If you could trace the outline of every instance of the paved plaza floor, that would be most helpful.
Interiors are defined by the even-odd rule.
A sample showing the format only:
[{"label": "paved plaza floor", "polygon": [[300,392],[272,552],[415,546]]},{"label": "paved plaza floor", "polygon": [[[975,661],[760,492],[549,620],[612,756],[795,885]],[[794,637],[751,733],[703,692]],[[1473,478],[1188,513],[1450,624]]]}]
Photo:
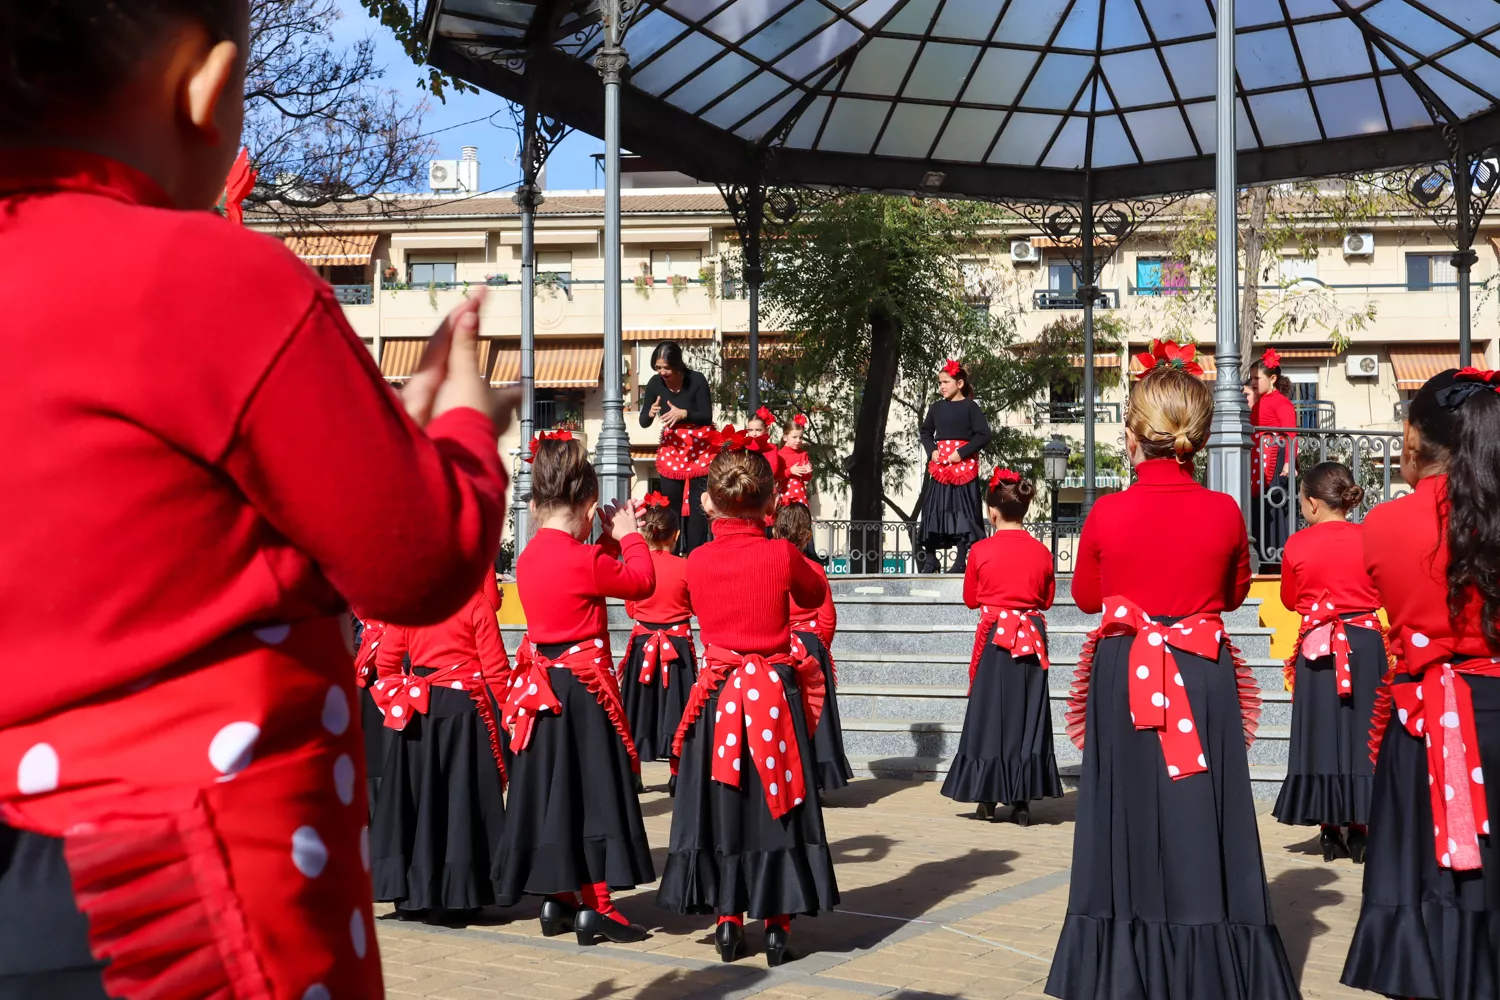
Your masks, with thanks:
[{"label": "paved plaza floor", "polygon": [[[540,1000],[763,998],[767,1000],[822,1000],[1040,997],[1067,901],[1075,796],[1038,803],[1029,828],[973,820],[971,811],[940,796],[938,783],[864,779],[826,797],[825,818],[843,900],[837,912],[793,921],[793,942],[806,957],[773,971],[765,967],[759,927],[747,927],[748,955],[730,966],[720,963],[711,943],[712,918],[676,916],[654,907],[655,885],[615,896],[618,906],[653,932],[642,944],[578,947],[570,937],[542,938],[534,902],[499,911],[466,928],[435,927],[389,919],[389,906],[376,907],[388,995],[470,1000],[512,997]],[[1305,998],[1370,997],[1337,984],[1358,909],[1362,869],[1345,860],[1325,865],[1317,848],[1317,829],[1284,827],[1270,816],[1270,802],[1260,804],[1260,832],[1278,925]],[[660,872],[671,819],[665,765],[647,765],[643,811]]]}]

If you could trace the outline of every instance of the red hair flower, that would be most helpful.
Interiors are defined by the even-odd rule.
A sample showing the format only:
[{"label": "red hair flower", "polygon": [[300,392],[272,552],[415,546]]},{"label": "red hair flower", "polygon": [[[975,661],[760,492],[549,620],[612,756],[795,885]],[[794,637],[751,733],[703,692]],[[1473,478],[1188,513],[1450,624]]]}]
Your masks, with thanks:
[{"label": "red hair flower", "polygon": [[1281,366],[1281,358],[1278,352],[1273,348],[1268,348],[1262,355],[1262,363],[1267,370],[1274,369],[1279,369]]},{"label": "red hair flower", "polygon": [[993,472],[989,482],[989,489],[993,490],[1002,484],[1016,484],[1022,482],[1022,477],[1015,471],[1002,467],[997,467]]},{"label": "red hair flower", "polygon": [[794,415],[793,422],[796,427],[800,428],[804,428],[808,426],[808,419],[806,415],[799,412],[798,414]]},{"label": "red hair flower", "polygon": [[737,429],[731,424],[726,424],[721,431],[711,431],[709,435],[709,447],[718,452],[729,451],[749,451],[766,453],[777,449],[767,436],[752,436],[745,430]]},{"label": "red hair flower", "polygon": [[1456,372],[1455,381],[1474,382],[1486,383],[1500,393],[1500,371],[1488,370],[1482,370],[1472,367],[1465,367]]},{"label": "red hair flower", "polygon": [[566,441],[573,441],[573,435],[569,430],[543,431],[533,436],[529,445],[529,453],[523,460],[529,463],[534,461],[538,452],[541,441],[549,440]]},{"label": "red hair flower", "polygon": [[671,506],[671,502],[669,498],[657,491],[653,491],[644,497],[642,503],[645,508],[666,508]]},{"label": "red hair flower", "polygon": [[765,406],[760,406],[755,413],[754,416],[759,419],[769,427],[773,425],[777,422],[773,413]]},{"label": "red hair flower", "polygon": [[944,373],[953,378],[957,378],[961,370],[961,365],[957,360],[949,358],[945,362],[942,369]]},{"label": "red hair flower", "polygon": [[1136,360],[1142,365],[1143,371],[1135,376],[1139,380],[1158,368],[1175,368],[1196,376],[1203,376],[1203,369],[1195,360],[1197,349],[1195,344],[1182,345],[1169,341],[1153,339],[1149,351],[1137,355]]}]

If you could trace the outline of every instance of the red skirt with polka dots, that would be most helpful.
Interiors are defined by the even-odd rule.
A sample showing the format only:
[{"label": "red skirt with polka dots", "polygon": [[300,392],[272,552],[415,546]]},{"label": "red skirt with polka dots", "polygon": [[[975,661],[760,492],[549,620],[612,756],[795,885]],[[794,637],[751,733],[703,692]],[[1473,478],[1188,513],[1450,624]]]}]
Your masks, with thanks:
[{"label": "red skirt with polka dots", "polygon": [[383,989],[371,907],[365,783],[350,658],[334,618],[248,630],[128,688],[0,733],[0,814],[11,826],[62,839],[77,902],[89,921],[90,950],[102,961],[105,989],[113,997],[170,1000],[210,997],[238,1000],[326,1000],[334,996],[381,997]]},{"label": "red skirt with polka dots", "polygon": [[706,476],[715,453],[709,439],[714,428],[707,426],[679,424],[662,431],[656,459],[657,472],[664,478],[676,480],[689,480]]}]

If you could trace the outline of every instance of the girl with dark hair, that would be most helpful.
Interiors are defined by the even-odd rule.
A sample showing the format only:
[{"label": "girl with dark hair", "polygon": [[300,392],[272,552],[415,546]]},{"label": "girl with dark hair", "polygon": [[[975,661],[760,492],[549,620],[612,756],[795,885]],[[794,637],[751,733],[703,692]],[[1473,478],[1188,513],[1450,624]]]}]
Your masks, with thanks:
[{"label": "girl with dark hair", "polygon": [[701,500],[712,455],[708,436],[713,432],[712,402],[708,383],[702,374],[686,367],[680,345],[674,341],[664,341],[654,349],[651,360],[654,372],[642,393],[639,420],[644,429],[659,420],[662,428],[656,461],[657,472],[662,478],[661,491],[674,505],[684,521],[675,552],[683,557],[708,539],[708,523]]},{"label": "girl with dark hair", "polygon": [[964,573],[970,546],[985,536],[977,455],[991,441],[991,431],[983,413],[975,401],[967,372],[957,360],[949,359],[938,375],[939,400],[931,404],[920,429],[920,438],[929,460],[921,497],[918,533],[919,572],[934,573],[938,571],[937,551],[956,546],[958,553],[950,572]]},{"label": "girl with dark hair", "polygon": [[[1290,531],[1293,517],[1292,502],[1288,493],[1291,465],[1295,460],[1296,434],[1286,430],[1279,432],[1254,432],[1252,440],[1253,451],[1251,528],[1256,534],[1260,551],[1268,557],[1262,563],[1274,569]],[[1253,396],[1250,417],[1251,427],[1297,428],[1297,415],[1290,399],[1291,381],[1281,372],[1281,358],[1276,350],[1268,348],[1260,359],[1252,363],[1246,380]]]},{"label": "girl with dark hair", "polygon": [[1491,1000],[1500,994],[1500,858],[1496,850],[1485,777],[1500,774],[1500,372],[1450,369],[1431,378],[1411,400],[1400,471],[1413,492],[1376,506],[1364,519],[1364,562],[1387,611],[1395,667],[1376,700],[1370,748],[1376,756],[1362,907],[1342,976],[1345,985],[1395,996],[1449,1000]]},{"label": "girl with dark hair", "polygon": [[[654,565],[630,503],[599,507],[597,477],[580,442],[563,431],[533,441],[532,514],[538,530],[517,561],[517,586],[527,623],[502,715],[514,750],[505,835],[496,858],[494,878],[498,903],[511,906],[524,895],[544,895],[539,922],[545,937],[573,930],[580,945],[594,945],[600,937],[615,942],[640,941],[648,933],[613,907],[610,891],[649,883],[656,878],[635,789],[640,763],[624,710],[610,652],[606,599],[642,600],[656,586]],[[596,514],[602,526],[601,542],[587,543]]]},{"label": "girl with dark hair", "polygon": [[1301,510],[1309,526],[1288,539],[1282,564],[1281,595],[1283,606],[1302,615],[1296,644],[1285,665],[1285,686],[1293,692],[1293,713],[1287,775],[1273,813],[1284,824],[1321,826],[1320,841],[1325,861],[1345,854],[1357,863],[1364,861],[1373,772],[1368,753],[1370,722],[1377,689],[1387,667],[1384,633],[1377,611],[1381,602],[1364,564],[1362,527],[1346,519],[1360,504],[1364,495],[1347,467],[1330,461],[1309,469],[1301,483]]},{"label": "girl with dark hair", "polygon": [[698,672],[690,621],[694,613],[687,587],[686,560],[672,554],[680,529],[680,516],[664,494],[652,492],[641,502],[640,529],[650,549],[656,580],[654,591],[644,599],[626,602],[625,611],[635,622],[619,671],[622,698],[640,759],[660,762],[670,759],[671,743]]},{"label": "girl with dark hair", "polygon": [[964,604],[982,611],[971,656],[969,701],[959,745],[941,793],[954,801],[977,803],[976,818],[993,821],[997,803],[1011,805],[1011,820],[1021,826],[1030,825],[1029,801],[1063,795],[1053,744],[1044,612],[1054,604],[1055,582],[1051,552],[1025,530],[1023,522],[1035,493],[1034,485],[1012,470],[998,467],[990,478],[987,493],[988,516],[995,533],[972,547],[964,581]]},{"label": "girl with dark hair", "polygon": [[744,949],[744,916],[764,919],[766,960],[772,968],[790,960],[790,916],[831,909],[839,899],[816,786],[812,733],[818,725],[824,693],[823,675],[790,628],[789,606],[818,607],[824,600],[828,582],[787,541],[766,539],[762,519],[775,508],[774,480],[760,449],[766,442],[732,431],[721,436],[724,449],[712,462],[708,487],[714,539],[688,557],[688,583],[705,650],[703,664],[673,744],[679,778],[668,856],[657,899],[658,906],[678,913],[717,914],[716,945],[723,962],[734,961]]},{"label": "girl with dark hair", "polygon": [[1081,652],[1065,717],[1068,733],[1083,752],[1068,907],[1045,992],[1067,1000],[1131,997],[1137,1000],[1294,1000],[1300,993],[1275,923],[1265,875],[1246,747],[1257,729],[1261,701],[1252,673],[1233,646],[1221,614],[1242,604],[1251,583],[1244,515],[1232,497],[1206,489],[1193,479],[1194,455],[1207,444],[1213,413],[1212,395],[1189,354],[1157,342],[1142,360],[1147,368],[1128,398],[1125,440],[1137,481],[1125,491],[1099,498],[1084,524],[1071,592],[1080,610],[1104,615]]}]

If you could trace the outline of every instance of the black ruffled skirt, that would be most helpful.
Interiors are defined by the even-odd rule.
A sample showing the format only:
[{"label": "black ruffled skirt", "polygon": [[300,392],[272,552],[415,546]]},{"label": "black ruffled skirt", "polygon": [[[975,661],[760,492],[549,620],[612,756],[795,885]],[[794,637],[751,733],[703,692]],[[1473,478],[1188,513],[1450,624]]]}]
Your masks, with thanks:
[{"label": "black ruffled skirt", "polygon": [[1386,653],[1379,631],[1345,624],[1351,648],[1352,698],[1341,698],[1336,687],[1336,673],[1332,654],[1311,661],[1299,654],[1296,665],[1288,772],[1272,814],[1283,823],[1291,825],[1368,825],[1374,768],[1369,759],[1369,734],[1376,693],[1386,669]]},{"label": "black ruffled skirt", "polygon": [[[668,684],[664,689],[660,670],[649,685],[640,683],[639,679],[643,658],[643,648],[650,636],[638,636],[631,639],[620,680],[621,696],[632,735],[641,761],[664,761],[670,759],[671,744],[697,674],[696,658],[691,636],[669,636],[678,658],[665,668]],[[659,623],[640,623],[645,627],[655,630],[671,626]]]},{"label": "black ruffled skirt", "polygon": [[660,479],[660,491],[671,501],[671,509],[681,514],[684,491],[687,492],[689,515],[682,519],[682,527],[674,554],[685,557],[697,547],[710,539],[709,520],[702,506],[702,495],[707,489],[707,476],[686,480],[673,479],[664,477]]},{"label": "black ruffled skirt", "polygon": [[949,485],[933,480],[929,474],[924,485],[918,531],[918,543],[923,548],[945,548],[981,540],[986,537],[981,481],[977,479],[963,485]]},{"label": "black ruffled skirt", "polygon": [[[656,905],[673,912],[716,915],[743,914],[756,920],[781,915],[814,914],[831,908],[840,901],[818,796],[811,794],[778,821],[771,816],[756,767],[744,758],[739,789],[712,780],[713,727],[723,687],[711,697],[684,740],[667,858]],[[803,777],[810,792],[815,786],[814,755],[794,671],[777,665],[788,699],[802,761]]]},{"label": "black ruffled skirt", "polygon": [[367,798],[372,817],[380,788],[387,748],[387,735],[394,732],[384,727],[384,718],[369,688],[359,688],[360,713],[366,762],[367,786]]},{"label": "black ruffled skirt", "polygon": [[825,698],[818,724],[812,736],[817,787],[821,791],[836,790],[847,786],[854,774],[845,754],[841,724],[837,700],[833,661],[829,651],[814,633],[798,631],[797,635],[809,653],[818,660],[824,678]]},{"label": "black ruffled skirt", "polygon": [[[625,745],[595,695],[565,667],[551,667],[548,678],[561,706],[561,714],[538,717],[528,748],[515,753],[511,767],[506,832],[495,861],[493,878],[499,904],[512,905],[526,894],[538,895],[567,892],[601,882],[618,891],[654,881],[656,877],[635,786],[635,777]],[[572,643],[538,646],[543,657],[561,656]]]},{"label": "black ruffled skirt", "polygon": [[1134,729],[1128,704],[1129,635],[1100,639],[1091,675],[1068,909],[1045,992],[1069,1000],[1289,1000],[1300,995],[1274,920],[1262,860],[1235,669],[1227,646],[1216,662],[1173,649],[1207,760],[1209,771],[1173,781],[1168,775],[1157,731]]},{"label": "black ruffled skirt", "polygon": [[[1481,870],[1460,872],[1439,868],[1435,852],[1426,750],[1423,740],[1412,736],[1393,718],[1381,744],[1375,772],[1361,911],[1340,981],[1351,987],[1394,996],[1448,1000],[1493,1000],[1500,995],[1500,857],[1492,836],[1480,836]],[[1500,678],[1466,677],[1473,697],[1482,766],[1486,774],[1500,774]],[[1500,814],[1500,798],[1489,792],[1490,815]]]},{"label": "black ruffled skirt", "polygon": [[[490,742],[489,731],[468,691],[434,686],[430,691],[429,712],[412,718],[402,732],[381,727],[387,735],[383,777],[370,828],[372,875],[376,900],[396,902],[399,909],[473,909],[496,902],[490,874],[506,826],[502,776]],[[435,671],[416,666],[416,676],[427,676]]]},{"label": "black ruffled skirt", "polygon": [[5,934],[0,934],[0,996],[9,1000],[107,1000],[101,973],[106,964],[91,954],[88,920],[76,903],[70,872],[64,855],[63,840],[13,828],[0,823],[0,914],[4,915]]},{"label": "black ruffled skirt", "polygon": [[952,761],[941,794],[958,802],[991,802],[1021,805],[1035,799],[1063,796],[1063,788],[1055,758],[1047,673],[1035,655],[1013,659],[1010,652],[991,643],[994,625],[985,636],[985,644],[975,674],[957,754]]}]

